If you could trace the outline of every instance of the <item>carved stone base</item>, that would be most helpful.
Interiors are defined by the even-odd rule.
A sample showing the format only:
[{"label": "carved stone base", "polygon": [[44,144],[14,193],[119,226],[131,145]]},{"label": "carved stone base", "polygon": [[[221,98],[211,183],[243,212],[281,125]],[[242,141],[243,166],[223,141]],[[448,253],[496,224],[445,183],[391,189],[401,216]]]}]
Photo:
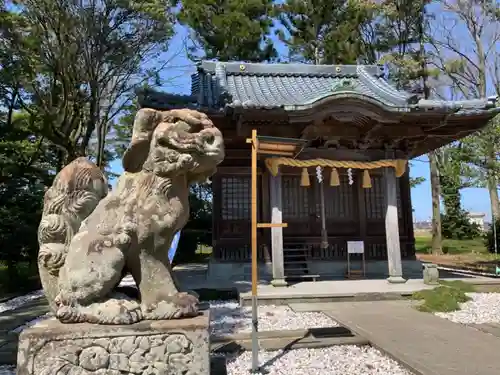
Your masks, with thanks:
[{"label": "carved stone base", "polygon": [[63,324],[54,319],[45,320],[22,332],[19,339],[17,375],[182,375],[210,375],[209,311],[204,311],[202,315],[189,319],[154,321],[144,321],[131,325],[111,326],[87,324]]}]

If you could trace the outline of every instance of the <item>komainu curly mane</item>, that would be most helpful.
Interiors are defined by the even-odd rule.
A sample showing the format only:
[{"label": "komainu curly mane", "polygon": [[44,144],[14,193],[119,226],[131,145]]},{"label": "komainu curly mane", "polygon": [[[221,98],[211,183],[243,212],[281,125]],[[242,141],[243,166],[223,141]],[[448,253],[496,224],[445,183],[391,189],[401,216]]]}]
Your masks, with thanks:
[{"label": "komainu curly mane", "polygon": [[[121,176],[115,189],[106,196],[107,182],[97,167],[85,159],[78,159],[64,168],[57,176],[53,186],[47,191],[43,216],[39,232],[40,243],[39,264],[44,290],[52,308],[59,320],[69,323],[86,322],[105,324],[129,324],[144,319],[171,319],[191,316],[198,313],[198,301],[195,296],[181,291],[173,276],[168,258],[168,250],[174,234],[186,224],[189,216],[189,184],[210,177],[224,157],[223,139],[221,133],[203,113],[190,110],[157,111],[143,108],[136,116],[131,142],[123,158],[125,173]],[[132,274],[140,293],[140,300],[131,299],[114,291],[126,271]]]}]

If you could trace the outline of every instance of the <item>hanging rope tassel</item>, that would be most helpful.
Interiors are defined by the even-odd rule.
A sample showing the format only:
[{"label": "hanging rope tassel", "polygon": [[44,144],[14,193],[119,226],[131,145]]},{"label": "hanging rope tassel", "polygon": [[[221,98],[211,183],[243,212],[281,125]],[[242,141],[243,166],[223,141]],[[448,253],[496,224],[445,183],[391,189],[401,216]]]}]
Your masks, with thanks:
[{"label": "hanging rope tassel", "polygon": [[334,166],[331,171],[330,180],[330,186],[340,186],[340,181],[338,172],[336,168]]},{"label": "hanging rope tassel", "polygon": [[399,159],[394,162],[396,163],[395,165],[396,177],[400,177],[405,173],[407,164],[406,160],[401,160]]},{"label": "hanging rope tassel", "polygon": [[364,170],[363,177],[363,182],[362,187],[365,188],[371,188],[372,186],[370,175],[368,170]]},{"label": "hanging rope tassel", "polygon": [[310,185],[310,181],[308,172],[307,168],[303,168],[302,171],[301,177],[301,181],[300,185],[304,187],[309,187]]}]

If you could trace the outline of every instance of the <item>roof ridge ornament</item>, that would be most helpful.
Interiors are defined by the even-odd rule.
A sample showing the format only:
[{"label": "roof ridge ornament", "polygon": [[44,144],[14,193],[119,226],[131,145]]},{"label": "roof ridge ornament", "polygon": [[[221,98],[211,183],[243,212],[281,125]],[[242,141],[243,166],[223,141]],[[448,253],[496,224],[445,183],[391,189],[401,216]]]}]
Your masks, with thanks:
[{"label": "roof ridge ornament", "polygon": [[348,78],[341,78],[340,80],[332,85],[331,91],[334,92],[357,91],[356,90],[357,85],[354,83],[352,79]]}]

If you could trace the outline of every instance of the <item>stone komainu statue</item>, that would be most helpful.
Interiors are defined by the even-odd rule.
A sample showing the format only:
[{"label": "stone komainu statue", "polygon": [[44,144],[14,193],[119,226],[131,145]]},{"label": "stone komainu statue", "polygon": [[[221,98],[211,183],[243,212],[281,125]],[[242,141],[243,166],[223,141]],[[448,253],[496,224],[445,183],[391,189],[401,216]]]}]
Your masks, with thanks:
[{"label": "stone komainu statue", "polygon": [[[115,189],[108,194],[108,183],[99,168],[85,158],[76,159],[59,172],[52,186],[45,194],[43,214],[38,233],[40,247],[38,262],[43,288],[52,310],[61,322],[70,323],[85,322],[101,324],[129,324],[145,319],[173,319],[197,315],[199,302],[195,296],[181,291],[174,278],[168,258],[168,251],[173,235],[185,225],[189,216],[189,187],[191,183],[204,181],[216,171],[216,166],[225,158],[222,134],[203,113],[191,110],[158,111],[150,109],[142,109],[136,114],[131,142],[123,157],[124,174],[120,178]],[[126,273],[131,273],[140,291],[140,302],[117,292],[115,288]]]}]

